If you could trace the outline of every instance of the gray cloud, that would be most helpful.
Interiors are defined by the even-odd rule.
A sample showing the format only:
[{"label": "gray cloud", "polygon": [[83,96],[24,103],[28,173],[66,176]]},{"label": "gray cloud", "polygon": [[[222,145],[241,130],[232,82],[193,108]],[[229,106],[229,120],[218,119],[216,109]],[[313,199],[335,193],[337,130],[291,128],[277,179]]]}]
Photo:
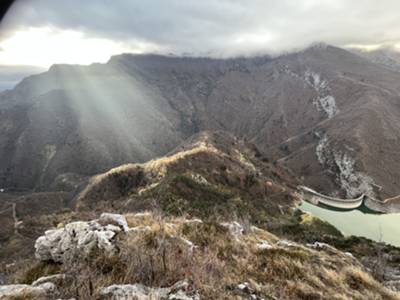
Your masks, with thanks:
[{"label": "gray cloud", "polygon": [[1,24],[1,33],[3,38],[17,29],[26,27],[53,26],[64,29],[71,29],[83,31],[89,36],[106,38],[126,43],[145,42],[157,45],[169,52],[177,53],[238,55],[258,52],[281,51],[305,46],[315,41],[321,41],[340,46],[351,44],[388,44],[400,42],[400,19],[398,15],[400,8],[400,1],[396,0],[271,0],[204,0],[200,1],[196,0],[80,0],[56,1],[52,0],[20,0],[14,4]]}]

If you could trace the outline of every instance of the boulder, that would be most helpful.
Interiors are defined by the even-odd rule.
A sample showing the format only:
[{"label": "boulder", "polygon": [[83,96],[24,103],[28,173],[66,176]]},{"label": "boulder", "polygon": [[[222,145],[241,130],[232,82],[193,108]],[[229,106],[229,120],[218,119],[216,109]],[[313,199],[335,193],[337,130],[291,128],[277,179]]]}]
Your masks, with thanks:
[{"label": "boulder", "polygon": [[98,221],[102,224],[104,223],[107,224],[114,224],[122,228],[123,231],[128,231],[129,229],[129,227],[125,217],[123,215],[111,213],[102,213]]},{"label": "boulder", "polygon": [[142,300],[149,299],[166,299],[168,294],[168,290],[159,288],[160,289],[155,289],[147,287],[141,284],[125,284],[123,285],[112,285],[101,290],[100,294],[102,298],[100,299],[125,300],[129,300],[138,299]]},{"label": "boulder", "polygon": [[279,240],[277,243],[278,246],[285,247],[294,247],[297,246],[293,243],[287,240]]},{"label": "boulder", "polygon": [[236,236],[241,235],[244,233],[244,227],[239,223],[235,221],[233,222],[226,222],[220,223],[220,225],[228,229],[232,235]]},{"label": "boulder", "polygon": [[100,219],[88,222],[79,221],[67,224],[64,228],[45,231],[45,235],[38,238],[35,243],[35,255],[37,259],[44,261],[64,262],[76,255],[82,256],[90,254],[93,250],[98,249],[109,256],[115,254],[118,250],[113,240],[121,231],[125,231],[129,230],[125,217],[121,215],[111,214],[103,214]]},{"label": "boulder", "polygon": [[260,250],[262,250],[271,249],[275,247],[270,243],[268,241],[262,240],[257,243],[257,248]]},{"label": "boulder", "polygon": [[42,284],[35,286],[25,284],[21,284],[5,285],[0,286],[0,299],[54,299],[54,295],[57,293],[57,289],[55,285],[51,282],[47,282]]},{"label": "boulder", "polygon": [[233,290],[235,294],[240,295],[246,298],[247,299],[262,300],[266,300],[263,298],[258,296],[256,291],[254,290],[248,282],[244,282],[244,283],[239,284],[236,289]]},{"label": "boulder", "polygon": [[141,284],[112,285],[108,287],[104,288],[100,291],[100,295],[102,300],[151,300],[155,299],[164,300],[201,300],[197,292],[191,289],[190,284],[186,281],[180,281],[168,288],[153,288],[145,286]]},{"label": "boulder", "polygon": [[331,250],[334,248],[328,244],[321,242],[319,242],[315,241],[317,242],[307,244],[307,247],[317,250]]}]

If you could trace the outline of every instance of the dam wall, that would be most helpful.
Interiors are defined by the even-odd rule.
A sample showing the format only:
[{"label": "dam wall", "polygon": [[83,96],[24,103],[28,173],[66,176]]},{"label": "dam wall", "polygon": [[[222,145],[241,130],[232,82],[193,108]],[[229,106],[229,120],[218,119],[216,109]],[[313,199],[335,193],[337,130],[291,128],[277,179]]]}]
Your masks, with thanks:
[{"label": "dam wall", "polygon": [[357,198],[351,199],[345,199],[332,197],[321,194],[310,188],[305,186],[298,186],[299,190],[302,192],[304,200],[306,200],[316,205],[319,204],[323,204],[329,206],[333,208],[349,210],[357,208],[364,204],[368,208],[374,211],[384,213],[396,213],[400,212],[400,195],[382,200],[376,199],[370,196],[363,194]]},{"label": "dam wall", "polygon": [[303,194],[304,198],[308,201],[314,204],[324,204],[331,207],[341,209],[349,209],[347,210],[355,209],[359,207],[363,204],[364,198],[364,194],[357,198],[351,199],[344,199],[327,196],[319,193],[312,189],[305,186],[300,186],[298,187]]}]

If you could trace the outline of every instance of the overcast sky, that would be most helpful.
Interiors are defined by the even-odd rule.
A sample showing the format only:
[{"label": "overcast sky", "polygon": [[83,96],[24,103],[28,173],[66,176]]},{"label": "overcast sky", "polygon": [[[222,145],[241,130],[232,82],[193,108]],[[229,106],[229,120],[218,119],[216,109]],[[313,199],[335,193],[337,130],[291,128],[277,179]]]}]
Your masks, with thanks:
[{"label": "overcast sky", "polygon": [[182,54],[222,56],[244,55],[287,51],[321,41],[338,46],[359,45],[357,46],[396,45],[400,46],[400,0],[217,0],[55,0],[17,0],[0,24],[0,65],[30,65],[48,67],[54,63],[71,63],[88,64],[92,62],[106,62],[111,55],[126,52],[146,53],[151,52]]}]

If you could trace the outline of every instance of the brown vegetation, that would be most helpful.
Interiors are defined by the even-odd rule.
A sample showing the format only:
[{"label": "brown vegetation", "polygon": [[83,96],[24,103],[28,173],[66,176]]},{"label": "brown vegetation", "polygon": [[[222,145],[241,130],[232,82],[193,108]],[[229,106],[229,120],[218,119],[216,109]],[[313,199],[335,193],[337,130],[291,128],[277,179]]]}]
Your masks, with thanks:
[{"label": "brown vegetation", "polygon": [[[251,295],[246,295],[238,286],[244,282],[254,296],[266,299],[386,299],[400,299],[399,295],[385,288],[368,274],[357,260],[333,248],[322,250],[315,250],[298,244],[287,242],[279,243],[279,238],[266,231],[253,227],[242,234],[235,234],[226,227],[216,222],[204,222],[195,219],[189,220],[182,218],[165,218],[151,214],[128,214],[127,218],[129,225],[135,229],[118,235],[116,242],[120,250],[116,256],[106,256],[102,253],[94,251],[89,258],[85,259],[78,255],[73,257],[61,267],[60,271],[71,276],[75,282],[62,291],[63,296],[76,297],[80,299],[95,299],[100,289],[112,284],[141,283],[150,286],[169,286],[182,279],[188,279],[204,299],[247,299]],[[35,265],[34,269],[28,268],[22,281],[33,281],[32,274],[41,274]],[[267,243],[271,247],[261,248],[260,243]],[[49,266],[41,265],[48,270]]]}]

